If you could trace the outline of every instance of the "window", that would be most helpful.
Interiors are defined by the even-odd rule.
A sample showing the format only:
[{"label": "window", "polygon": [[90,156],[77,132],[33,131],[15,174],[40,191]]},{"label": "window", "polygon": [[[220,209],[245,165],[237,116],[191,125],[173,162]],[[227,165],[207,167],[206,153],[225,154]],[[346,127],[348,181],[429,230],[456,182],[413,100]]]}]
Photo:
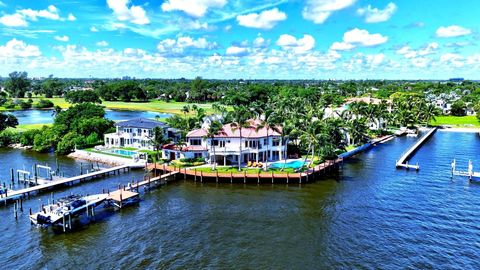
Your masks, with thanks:
[{"label": "window", "polygon": [[202,153],[194,153],[194,158],[202,158]]},{"label": "window", "polygon": [[199,139],[190,139],[190,145],[201,145],[201,140]]},{"label": "window", "polygon": [[140,136],[142,132],[142,129],[137,129],[137,132]]},{"label": "window", "polygon": [[276,138],[277,139],[273,139],[272,142],[272,146],[279,146],[280,144],[280,139]]},{"label": "window", "polygon": [[225,147],[225,141],[221,140],[212,140],[212,145],[220,147]]},{"label": "window", "polygon": [[268,144],[267,143],[267,139],[264,139],[263,142],[264,145]]}]

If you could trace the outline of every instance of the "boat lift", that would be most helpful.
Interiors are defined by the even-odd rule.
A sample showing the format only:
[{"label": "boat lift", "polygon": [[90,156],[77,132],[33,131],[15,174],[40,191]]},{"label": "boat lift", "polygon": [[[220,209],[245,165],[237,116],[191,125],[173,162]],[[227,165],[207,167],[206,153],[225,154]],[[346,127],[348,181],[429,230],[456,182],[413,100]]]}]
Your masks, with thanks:
[{"label": "boat lift", "polygon": [[471,160],[469,160],[468,165],[468,171],[460,171],[456,169],[456,161],[455,158],[451,164],[451,176],[453,179],[453,176],[461,176],[468,177],[469,181],[476,181],[480,180],[480,172],[474,172],[473,169],[473,165]]}]

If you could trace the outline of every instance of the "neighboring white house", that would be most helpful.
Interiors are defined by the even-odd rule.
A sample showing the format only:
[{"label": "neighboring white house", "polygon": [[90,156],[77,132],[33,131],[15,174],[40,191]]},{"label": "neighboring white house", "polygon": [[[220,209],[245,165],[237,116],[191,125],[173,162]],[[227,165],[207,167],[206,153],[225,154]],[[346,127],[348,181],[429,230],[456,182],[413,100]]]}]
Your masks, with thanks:
[{"label": "neighboring white house", "polygon": [[115,122],[116,132],[107,134],[104,135],[104,143],[106,148],[119,147],[129,147],[146,150],[155,150],[151,142],[153,134],[153,129],[156,127],[161,127],[164,131],[164,136],[172,139],[176,142],[177,134],[175,129],[171,128],[167,125],[165,123],[154,120],[143,118],[141,118],[124,121]]},{"label": "neighboring white house", "polygon": [[[268,128],[268,138],[267,135],[267,128],[262,128],[257,131],[257,127],[259,124],[259,120],[249,120],[249,128],[242,128],[242,138],[240,141],[240,130],[235,130],[228,124],[223,125],[221,132],[214,139],[206,138],[207,130],[203,128],[194,130],[188,133],[186,137],[186,146],[171,145],[164,147],[163,154],[165,158],[173,159],[184,158],[193,158],[202,157],[208,159],[214,158],[220,164],[234,164],[238,162],[239,157],[241,157],[241,162],[253,161],[257,162],[267,160],[272,161],[281,160],[287,147],[282,145],[280,133]],[[215,158],[213,155],[212,142],[215,146]],[[240,144],[242,144],[242,152],[240,155]]]}]

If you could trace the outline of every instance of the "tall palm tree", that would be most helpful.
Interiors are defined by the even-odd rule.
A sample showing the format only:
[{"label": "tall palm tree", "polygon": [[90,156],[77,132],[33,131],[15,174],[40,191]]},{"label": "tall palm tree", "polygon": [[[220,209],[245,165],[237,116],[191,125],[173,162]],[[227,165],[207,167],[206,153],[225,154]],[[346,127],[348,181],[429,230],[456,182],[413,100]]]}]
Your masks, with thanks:
[{"label": "tall palm tree", "polygon": [[182,107],[181,112],[184,113],[185,118],[186,116],[190,111],[190,106],[186,105]]},{"label": "tall palm tree", "polygon": [[267,108],[263,110],[263,115],[261,116],[260,123],[256,128],[256,132],[257,132],[261,129],[266,128],[266,135],[267,139],[266,150],[266,158],[264,155],[265,164],[264,169],[266,172],[268,165],[268,158],[270,141],[269,140],[269,132],[270,130],[274,131],[278,133],[281,133],[279,128],[278,127],[278,118],[276,118],[276,116],[275,111],[267,106]]},{"label": "tall palm tree", "polygon": [[165,137],[165,134],[163,128],[159,127],[155,127],[152,132],[152,135],[150,140],[150,144],[154,146],[154,150],[156,151],[156,157],[158,161],[160,158],[159,153],[162,148],[164,144],[168,143],[170,141],[169,139]]},{"label": "tall palm tree", "polygon": [[213,164],[212,169],[216,171],[216,158],[215,145],[214,140],[216,135],[217,136],[221,133],[223,128],[222,124],[218,121],[214,121],[213,120],[207,130],[207,135],[206,133],[205,139],[210,139],[210,145],[213,152],[213,163],[212,160],[212,156],[210,159],[210,163]]},{"label": "tall palm tree", "polygon": [[238,107],[234,107],[234,109],[232,112],[232,117],[233,121],[230,125],[233,131],[239,130],[239,141],[240,139],[239,148],[238,169],[240,172],[241,170],[241,162],[243,154],[242,149],[243,142],[242,131],[244,128],[248,128],[250,127],[250,123],[248,121],[251,115],[251,112],[246,107],[242,106],[236,106]]}]

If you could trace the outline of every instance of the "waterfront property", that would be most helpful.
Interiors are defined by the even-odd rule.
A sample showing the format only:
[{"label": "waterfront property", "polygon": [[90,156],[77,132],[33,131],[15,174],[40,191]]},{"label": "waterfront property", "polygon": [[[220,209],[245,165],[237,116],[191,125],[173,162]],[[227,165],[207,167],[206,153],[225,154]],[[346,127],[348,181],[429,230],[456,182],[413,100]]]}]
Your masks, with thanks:
[{"label": "waterfront property", "polygon": [[[251,162],[263,162],[267,160],[272,161],[280,160],[284,158],[284,154],[287,146],[282,143],[280,133],[270,128],[263,127],[259,128],[260,123],[259,120],[248,120],[249,126],[242,129],[240,135],[240,129],[235,129],[229,124],[224,124],[219,134],[211,138],[207,138],[207,128],[202,128],[190,131],[186,137],[186,146],[172,145],[164,147],[163,152],[164,157],[171,159],[186,158],[206,158],[224,165],[230,164]],[[215,156],[213,153],[213,147],[215,147]],[[240,146],[242,147],[241,153]]]},{"label": "waterfront property", "polygon": [[114,133],[105,134],[104,139],[105,147],[110,148],[117,147],[130,147],[138,149],[150,150],[154,150],[154,147],[151,142],[153,135],[153,130],[159,126],[164,132],[164,136],[176,141],[178,137],[177,131],[166,124],[158,121],[144,118],[139,118],[115,123],[116,132]]}]

